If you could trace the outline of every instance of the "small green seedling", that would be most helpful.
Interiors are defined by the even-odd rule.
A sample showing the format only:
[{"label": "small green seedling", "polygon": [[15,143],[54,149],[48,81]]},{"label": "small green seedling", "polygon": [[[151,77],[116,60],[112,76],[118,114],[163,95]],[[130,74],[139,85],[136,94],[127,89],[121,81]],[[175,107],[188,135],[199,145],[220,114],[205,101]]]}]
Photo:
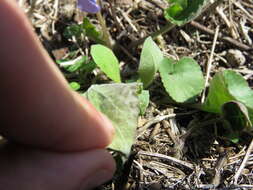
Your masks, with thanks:
[{"label": "small green seedling", "polygon": [[106,44],[103,39],[103,34],[91,23],[87,17],[85,17],[82,24],[74,24],[67,27],[66,28],[63,34],[63,36],[67,39],[72,39],[74,36],[78,42],[82,37],[86,36],[93,41],[100,44]]},{"label": "small green seedling", "polygon": [[[207,112],[219,114],[224,118],[224,125],[227,129],[230,124],[230,131],[235,131],[226,136],[230,138],[230,140],[234,142],[238,141],[241,133],[243,131],[251,132],[253,128],[252,126],[253,120],[253,91],[249,87],[246,80],[239,74],[231,70],[226,70],[216,73],[211,81],[206,100],[203,104],[197,103],[196,99],[200,94],[204,88],[204,78],[200,67],[192,58],[186,57],[182,58],[178,61],[164,57],[161,62],[152,60],[145,62],[141,62],[139,69],[141,81],[145,84],[146,80],[142,76],[149,76],[147,84],[150,84],[154,78],[156,68],[158,68],[162,82],[168,94],[175,103],[180,103],[181,106],[186,103],[196,103],[192,106]],[[160,51],[154,42],[150,43],[152,39],[150,38],[145,41],[149,43],[149,48],[143,47],[143,51],[145,50],[150,57],[152,46],[157,50],[155,51]],[[143,68],[153,68],[149,69],[143,70]],[[140,69],[142,72],[147,71],[144,74],[140,72]],[[160,58],[161,53],[157,54]],[[145,60],[145,56],[141,58]]]},{"label": "small green seedling", "polygon": [[174,24],[178,25],[179,26],[183,25],[193,20],[198,16],[204,11],[204,7],[209,3],[210,3],[210,0],[168,0],[170,4],[170,5],[166,10],[165,8],[164,14],[166,19]]}]

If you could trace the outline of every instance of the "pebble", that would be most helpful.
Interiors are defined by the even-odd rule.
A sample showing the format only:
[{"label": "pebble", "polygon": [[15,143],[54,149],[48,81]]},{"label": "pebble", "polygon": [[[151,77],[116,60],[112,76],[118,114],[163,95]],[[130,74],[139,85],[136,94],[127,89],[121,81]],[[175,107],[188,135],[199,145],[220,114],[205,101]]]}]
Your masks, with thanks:
[{"label": "pebble", "polygon": [[226,55],[226,58],[229,64],[233,67],[238,67],[244,65],[246,61],[246,59],[242,52],[239,50],[234,49],[230,49],[230,51],[229,49]]}]

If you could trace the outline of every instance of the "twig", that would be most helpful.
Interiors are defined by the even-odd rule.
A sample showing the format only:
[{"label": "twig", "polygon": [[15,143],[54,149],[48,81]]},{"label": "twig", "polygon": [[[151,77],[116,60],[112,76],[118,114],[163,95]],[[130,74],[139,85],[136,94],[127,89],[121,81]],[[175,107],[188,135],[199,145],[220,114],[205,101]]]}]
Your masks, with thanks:
[{"label": "twig", "polygon": [[112,49],[112,45],[109,32],[108,31],[105,21],[101,13],[102,12],[98,12],[97,14],[96,12],[97,17],[102,29],[103,33],[103,41],[107,44],[105,45]]},{"label": "twig", "polygon": [[221,177],[221,172],[224,167],[224,165],[225,167],[228,161],[227,152],[223,152],[223,154],[222,152],[217,160],[216,165],[214,169],[215,173],[214,171],[215,174],[212,180],[212,184],[216,186],[214,187],[218,187],[220,185]]},{"label": "twig", "polygon": [[211,68],[213,60],[214,53],[215,49],[218,36],[219,32],[219,25],[216,29],[215,34],[213,41],[212,49],[211,52],[208,62],[206,75],[205,86],[204,90],[202,94],[201,101],[201,103],[204,103],[205,99],[205,95],[208,84],[208,83],[210,76]]},{"label": "twig", "polygon": [[232,185],[228,187],[220,188],[215,188],[215,186],[212,184],[206,184],[204,185],[199,185],[198,189],[203,189],[201,190],[205,189],[203,190],[211,189],[220,190],[227,190],[238,189],[236,190],[241,189],[252,189],[253,187],[253,185],[245,185],[247,184],[239,185]]},{"label": "twig", "polygon": [[121,45],[119,44],[121,43],[116,43],[114,47],[115,50],[119,49],[118,48],[122,50],[133,62],[138,63],[137,57],[136,59],[126,48]]},{"label": "twig", "polygon": [[128,13],[126,13],[123,11],[121,11],[121,13],[122,15],[129,24],[129,25],[132,29],[134,31],[137,33],[138,33],[138,31],[136,27],[132,22],[132,21],[127,14]]},{"label": "twig", "polygon": [[115,23],[118,30],[120,31],[121,27],[121,26],[119,22],[117,17],[115,4],[115,0],[110,0],[110,8],[111,6],[112,17]]},{"label": "twig", "polygon": [[146,132],[144,131],[154,124],[158,123],[166,119],[173,118],[177,115],[175,114],[170,114],[168,115],[158,116],[150,121],[149,121],[142,127],[141,128],[137,137],[138,138],[142,135],[144,134],[142,133]]},{"label": "twig", "polygon": [[[96,14],[97,18],[99,22],[103,32],[103,40],[105,43],[105,45],[111,49],[113,48],[113,47],[110,34],[106,25],[106,24],[105,20],[100,11],[97,13]],[[100,5],[101,7],[101,2],[102,1],[98,0],[98,2]]]},{"label": "twig", "polygon": [[[253,49],[253,47],[251,47],[238,41],[233,39],[233,38],[226,36],[222,36],[220,33],[218,36],[218,40],[219,39],[223,41],[225,41],[235,46],[239,49],[245,51],[252,51]],[[215,35],[215,32],[212,30],[206,27],[195,21],[192,21],[190,22],[191,26],[192,26],[210,35]]]},{"label": "twig", "polygon": [[253,16],[242,6],[239,2],[233,1],[232,2],[233,4],[244,12],[247,16],[247,17],[253,21]]},{"label": "twig", "polygon": [[138,40],[131,43],[129,47],[130,48],[132,48],[137,46],[143,43],[147,37],[148,38],[150,36],[154,39],[155,39],[160,35],[162,35],[166,33],[175,27],[176,25],[169,22],[166,25],[159,30],[155,32],[150,35],[148,35]]},{"label": "twig", "polygon": [[238,33],[235,28],[234,24],[232,20],[229,21],[229,20],[224,12],[225,11],[221,8],[217,7],[216,10],[217,14],[218,13],[225,23],[230,31],[231,34],[234,39],[236,39],[240,37]]},{"label": "twig", "polygon": [[148,156],[157,157],[161,159],[167,160],[183,166],[189,169],[194,170],[194,165],[188,162],[177,159],[173,157],[157,153],[153,153],[142,151],[138,152],[139,155],[144,155]]},{"label": "twig", "polygon": [[234,177],[234,184],[237,185],[238,179],[241,174],[242,171],[246,165],[247,162],[249,158],[251,153],[253,150],[253,139],[250,144],[243,160],[241,164]]},{"label": "twig", "polygon": [[59,5],[59,0],[55,0],[54,7],[55,11],[53,17],[54,18],[52,22],[52,33],[55,34],[56,33],[55,26],[56,20],[58,15]]}]

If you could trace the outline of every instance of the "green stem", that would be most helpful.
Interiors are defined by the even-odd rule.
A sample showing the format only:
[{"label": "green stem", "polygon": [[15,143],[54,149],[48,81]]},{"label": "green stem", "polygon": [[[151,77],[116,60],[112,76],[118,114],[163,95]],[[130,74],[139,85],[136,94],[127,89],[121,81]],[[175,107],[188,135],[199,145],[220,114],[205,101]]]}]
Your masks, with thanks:
[{"label": "green stem", "polygon": [[106,46],[112,49],[113,45],[112,46],[110,34],[107,28],[104,17],[102,16],[101,12],[98,12],[96,15],[99,22],[101,26],[103,34],[103,41],[104,41]]},{"label": "green stem", "polygon": [[168,32],[176,26],[176,25],[169,22],[165,25],[165,26],[151,34],[138,40],[133,42],[130,44],[130,48],[136,47],[137,46],[143,43],[147,37],[148,38],[150,36],[154,39],[155,39],[159,36],[164,34]]}]

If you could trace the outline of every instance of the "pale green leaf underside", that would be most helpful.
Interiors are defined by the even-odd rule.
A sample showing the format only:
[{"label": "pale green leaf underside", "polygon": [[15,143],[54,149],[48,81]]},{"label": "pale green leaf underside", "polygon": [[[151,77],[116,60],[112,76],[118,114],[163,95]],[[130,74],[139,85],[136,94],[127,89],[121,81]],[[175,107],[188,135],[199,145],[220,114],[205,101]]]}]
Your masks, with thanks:
[{"label": "pale green leaf underside", "polygon": [[156,73],[159,65],[161,62],[163,58],[163,55],[160,49],[159,48],[152,39],[151,37],[150,37],[145,40],[141,54],[140,61],[138,72],[145,89],[148,85],[150,85],[153,80]]},{"label": "pale green leaf underside", "polygon": [[162,62],[159,68],[159,70],[163,84],[166,90],[170,96],[173,100],[179,103],[187,102],[192,100],[195,97],[203,90],[204,86],[204,79],[201,70],[200,66],[192,58],[184,57],[177,62],[171,59],[165,58]]},{"label": "pale green leaf underside", "polygon": [[132,144],[134,143],[137,124],[139,112],[139,101],[137,93],[141,85],[137,83],[131,83],[129,84],[111,84],[95,85],[91,86],[85,94],[86,98],[100,111],[106,115],[112,122],[112,123],[115,128],[116,132],[112,144],[108,147],[121,152],[128,156],[130,152]]},{"label": "pale green leaf underside", "polygon": [[108,48],[102,45],[92,45],[91,48],[91,55],[93,59],[99,68],[111,79],[115,82],[121,82],[120,73],[119,63],[113,52]]}]

